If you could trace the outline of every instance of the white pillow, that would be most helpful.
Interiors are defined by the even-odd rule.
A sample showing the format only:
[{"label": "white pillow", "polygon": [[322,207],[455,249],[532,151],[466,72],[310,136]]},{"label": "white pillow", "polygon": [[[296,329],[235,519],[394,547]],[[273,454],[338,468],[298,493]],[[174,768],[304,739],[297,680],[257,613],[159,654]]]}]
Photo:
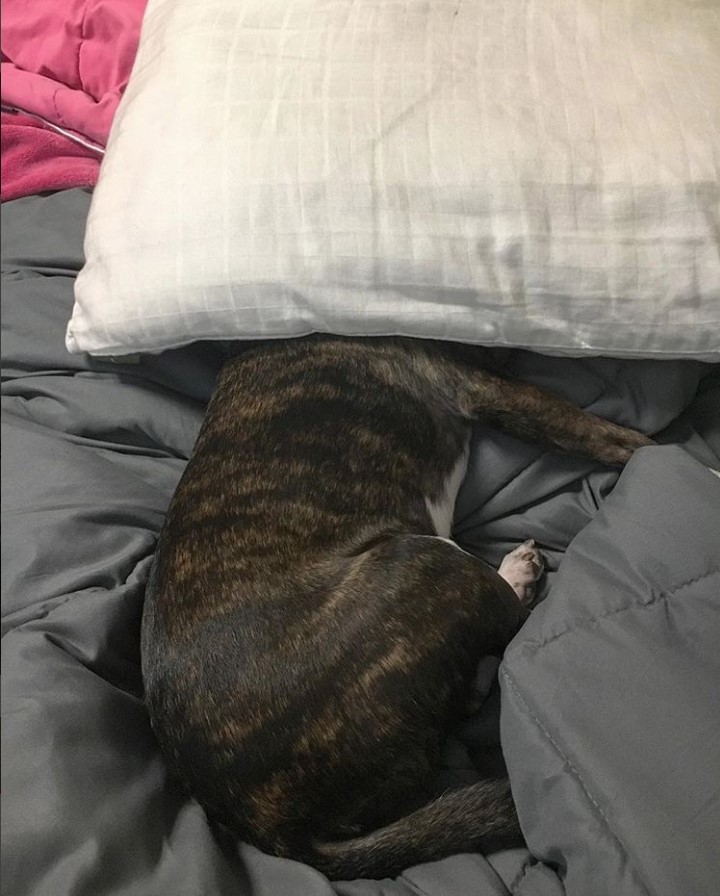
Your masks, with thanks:
[{"label": "white pillow", "polygon": [[202,339],[288,337],[322,330],[348,335],[396,334],[531,348],[549,353],[720,358],[720,2],[699,0],[150,0],[134,71],[113,127],[88,221],[85,265],[76,282],[76,303],[67,334],[68,349],[100,354],[155,351]]}]

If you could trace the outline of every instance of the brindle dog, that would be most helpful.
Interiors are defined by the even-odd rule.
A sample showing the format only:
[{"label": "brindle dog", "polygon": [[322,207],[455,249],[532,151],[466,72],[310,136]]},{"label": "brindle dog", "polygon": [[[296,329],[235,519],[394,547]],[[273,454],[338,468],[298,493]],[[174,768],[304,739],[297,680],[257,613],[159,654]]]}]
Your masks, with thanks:
[{"label": "brindle dog", "polygon": [[467,349],[416,340],[313,337],[252,348],[225,364],[192,455],[169,508],[147,592],[142,631],[143,677],[151,723],[170,766],[213,819],[267,852],[308,862],[332,878],[389,877],[414,864],[465,851],[490,851],[522,840],[507,780],[487,780],[432,798],[431,783],[442,739],[467,700],[480,658],[501,653],[523,622],[542,561],[532,541],[507,556],[498,573],[448,541],[453,502],[464,471],[473,421],[481,419],[509,433],[621,467],[650,438],[593,416],[531,386],[506,380],[481,370]]}]

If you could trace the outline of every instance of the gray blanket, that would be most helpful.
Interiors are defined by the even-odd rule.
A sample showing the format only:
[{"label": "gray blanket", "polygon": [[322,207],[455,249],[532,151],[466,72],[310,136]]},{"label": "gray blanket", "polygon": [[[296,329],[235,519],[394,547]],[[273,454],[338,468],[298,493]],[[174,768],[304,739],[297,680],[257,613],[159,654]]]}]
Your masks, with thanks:
[{"label": "gray blanket", "polygon": [[450,786],[506,762],[529,848],[489,856],[463,855],[409,870],[395,881],[330,883],[309,867],[270,857],[212,834],[202,811],[168,777],[146,720],[139,673],[138,630],[146,577],[165,509],[190,452],[224,352],[223,345],[200,344],[156,357],[112,362],[69,356],[63,344],[89,200],[82,190],[10,202],[2,207],[3,711],[2,878],[5,895],[144,896],[223,894],[269,896],[459,896],[653,894],[710,894],[720,878],[720,704],[717,697],[720,678],[720,481],[706,467],[720,468],[720,379],[716,369],[688,362],[547,359],[522,352],[496,352],[494,363],[608,417],[657,434],[665,446],[640,451],[622,475],[478,428],[469,473],[458,502],[455,535],[461,545],[494,563],[527,536],[537,539],[552,565],[540,603],[509,649],[480,713],[451,732],[439,774]]}]

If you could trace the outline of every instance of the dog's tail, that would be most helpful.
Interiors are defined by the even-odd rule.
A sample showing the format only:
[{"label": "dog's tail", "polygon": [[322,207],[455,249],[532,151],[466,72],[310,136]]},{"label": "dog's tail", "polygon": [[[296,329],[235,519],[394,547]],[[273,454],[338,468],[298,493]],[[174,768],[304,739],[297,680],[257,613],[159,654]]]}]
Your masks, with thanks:
[{"label": "dog's tail", "polygon": [[341,842],[314,843],[306,860],[331,879],[382,878],[396,876],[412,865],[436,860],[457,853],[474,851],[485,853],[521,845],[523,840],[507,780],[490,780],[448,792],[436,800],[387,826],[362,836]]}]

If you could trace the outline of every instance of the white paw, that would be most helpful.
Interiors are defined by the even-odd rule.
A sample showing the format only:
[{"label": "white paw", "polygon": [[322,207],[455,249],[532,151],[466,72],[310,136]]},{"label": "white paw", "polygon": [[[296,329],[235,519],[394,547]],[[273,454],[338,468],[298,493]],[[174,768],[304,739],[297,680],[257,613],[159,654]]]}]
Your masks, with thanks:
[{"label": "white paw", "polygon": [[528,540],[504,557],[498,571],[500,576],[509,583],[523,604],[531,603],[535,594],[535,584],[542,575],[544,570],[544,560],[536,546],[534,540]]}]

